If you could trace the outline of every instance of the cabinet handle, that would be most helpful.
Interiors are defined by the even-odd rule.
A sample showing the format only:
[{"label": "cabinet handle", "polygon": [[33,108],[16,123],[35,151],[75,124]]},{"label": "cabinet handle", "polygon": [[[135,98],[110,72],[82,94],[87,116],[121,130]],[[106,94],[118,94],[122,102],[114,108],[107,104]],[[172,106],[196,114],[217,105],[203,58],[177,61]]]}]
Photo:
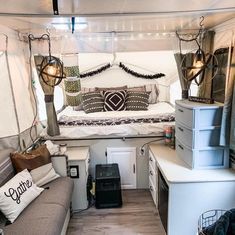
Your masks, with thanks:
[{"label": "cabinet handle", "polygon": [[180,127],[177,128],[182,132],[184,131],[184,129]]},{"label": "cabinet handle", "polygon": [[153,175],[153,174],[151,170],[150,169],[150,173],[149,171],[150,175],[154,176]]},{"label": "cabinet handle", "polygon": [[178,143],[178,147],[182,149],[183,150],[184,150],[183,146],[182,146],[179,144]]},{"label": "cabinet handle", "polygon": [[179,112],[183,113],[184,111],[182,109],[178,109]]},{"label": "cabinet handle", "polygon": [[154,191],[153,190],[152,186],[148,187],[150,188],[150,191]]},{"label": "cabinet handle", "polygon": [[133,164],[133,172],[135,175],[135,164]]}]

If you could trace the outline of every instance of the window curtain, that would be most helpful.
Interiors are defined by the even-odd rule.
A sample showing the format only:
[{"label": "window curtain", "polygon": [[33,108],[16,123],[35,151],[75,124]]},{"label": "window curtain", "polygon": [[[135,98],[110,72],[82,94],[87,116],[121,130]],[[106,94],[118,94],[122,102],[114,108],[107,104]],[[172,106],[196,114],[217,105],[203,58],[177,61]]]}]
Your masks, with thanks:
[{"label": "window curtain", "polygon": [[40,73],[39,68],[43,58],[43,56],[35,56],[34,58],[36,67],[39,78],[40,84],[44,93],[45,97],[46,110],[47,118],[47,134],[51,136],[59,135],[60,134],[59,127],[57,120],[57,117],[54,105],[54,86],[50,86],[43,82],[42,78],[39,75]]},{"label": "window curtain", "polygon": [[174,55],[177,66],[178,74],[182,91],[182,97],[183,99],[187,99],[188,98],[188,94],[191,83],[192,82],[186,79],[191,76],[190,71],[182,71],[182,67],[190,66],[193,64],[194,56],[192,53],[188,54],[179,53],[175,53]]},{"label": "window curtain", "polygon": [[[207,98],[211,98],[212,77],[213,70],[210,67],[210,69],[206,69],[205,72],[202,84],[200,85],[198,95],[200,97]],[[202,43],[202,50],[206,53],[204,54],[208,53],[213,54],[214,42],[215,31],[207,31],[204,35]]]},{"label": "window curtain", "polygon": [[224,146],[229,145],[232,153],[234,152],[235,154],[235,122],[235,90],[234,86],[235,72],[235,63],[234,42],[234,34],[231,41],[230,49],[229,47],[230,53],[229,51],[228,66],[229,70],[228,71],[226,81],[225,98],[223,110],[221,127],[220,140],[220,145]]}]

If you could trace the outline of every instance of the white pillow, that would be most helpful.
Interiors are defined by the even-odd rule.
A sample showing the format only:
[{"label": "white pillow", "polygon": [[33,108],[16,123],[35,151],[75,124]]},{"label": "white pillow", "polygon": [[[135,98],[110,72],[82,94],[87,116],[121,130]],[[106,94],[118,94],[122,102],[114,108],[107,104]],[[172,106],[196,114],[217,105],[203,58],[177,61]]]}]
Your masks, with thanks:
[{"label": "white pillow", "polygon": [[37,186],[41,186],[59,177],[60,177],[60,175],[56,173],[52,165],[52,163],[48,163],[48,164],[41,166],[30,171],[30,173],[32,177],[33,181]]},{"label": "white pillow", "polygon": [[26,207],[30,204],[30,202],[34,200],[44,189],[38,187],[34,184],[31,176],[27,169],[21,171],[5,184],[0,188],[0,209],[12,224],[18,216],[24,209]]},{"label": "white pillow", "polygon": [[159,91],[156,85],[157,84],[148,84],[146,85],[145,86],[146,92],[150,92],[149,96],[149,100],[148,100],[150,104],[153,104],[158,102]]}]

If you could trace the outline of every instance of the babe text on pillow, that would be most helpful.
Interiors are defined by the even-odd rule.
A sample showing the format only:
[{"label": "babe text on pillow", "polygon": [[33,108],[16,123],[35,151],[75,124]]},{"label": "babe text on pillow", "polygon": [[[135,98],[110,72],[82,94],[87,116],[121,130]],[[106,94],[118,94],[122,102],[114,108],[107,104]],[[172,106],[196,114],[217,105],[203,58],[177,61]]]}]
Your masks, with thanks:
[{"label": "babe text on pillow", "polygon": [[27,169],[25,169],[16,175],[10,180],[0,188],[0,209],[9,221],[12,223],[16,220],[19,215],[30,203],[32,201],[37,197],[41,194],[40,193],[45,189],[39,187],[34,184],[31,176]]}]

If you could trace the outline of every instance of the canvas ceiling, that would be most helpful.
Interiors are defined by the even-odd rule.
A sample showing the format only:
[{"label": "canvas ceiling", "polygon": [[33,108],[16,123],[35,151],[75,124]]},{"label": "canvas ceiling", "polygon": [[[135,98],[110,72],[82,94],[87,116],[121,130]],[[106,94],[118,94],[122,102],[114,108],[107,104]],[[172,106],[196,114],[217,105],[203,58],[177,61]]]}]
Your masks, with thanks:
[{"label": "canvas ceiling", "polygon": [[[198,29],[201,15],[205,16],[204,27],[209,29],[230,19],[235,16],[235,4],[234,0],[206,0],[202,1],[194,0],[170,0],[166,1],[162,0],[147,0],[143,1],[133,0],[70,0],[58,0],[58,7],[59,15],[54,15],[52,0],[8,0],[6,4],[1,4],[0,11],[1,22],[13,29],[26,33],[30,32],[36,34],[45,33],[45,29],[49,29],[51,34],[71,36],[71,16],[76,17],[75,26],[75,35],[79,36],[80,44],[85,44],[78,50],[86,52],[98,52],[103,50],[108,51],[111,44],[106,42],[111,41],[115,36],[118,51],[122,51],[145,50],[157,50],[167,48],[169,49],[169,38],[174,34],[175,30],[188,29]],[[99,42],[94,42],[94,38],[98,41],[104,41],[103,45]],[[83,41],[92,41],[88,46]],[[137,46],[133,48],[133,40]]]}]

